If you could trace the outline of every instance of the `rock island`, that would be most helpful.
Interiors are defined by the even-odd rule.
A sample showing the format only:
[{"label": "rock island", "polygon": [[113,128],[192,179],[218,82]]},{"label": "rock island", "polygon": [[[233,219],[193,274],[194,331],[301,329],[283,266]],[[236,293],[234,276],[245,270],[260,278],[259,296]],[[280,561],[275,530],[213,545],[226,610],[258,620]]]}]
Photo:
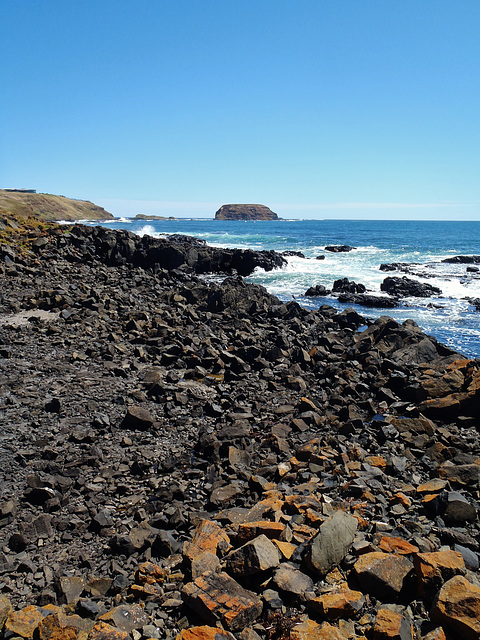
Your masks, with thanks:
[{"label": "rock island", "polygon": [[272,211],[269,207],[259,204],[225,204],[220,207],[215,215],[215,220],[278,220],[279,218],[277,214]]}]

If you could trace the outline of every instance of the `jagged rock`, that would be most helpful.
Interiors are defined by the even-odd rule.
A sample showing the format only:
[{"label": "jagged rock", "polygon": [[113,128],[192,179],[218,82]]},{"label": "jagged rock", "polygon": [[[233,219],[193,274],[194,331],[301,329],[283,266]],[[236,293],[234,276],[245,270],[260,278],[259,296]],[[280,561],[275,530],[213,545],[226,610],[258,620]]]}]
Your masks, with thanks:
[{"label": "jagged rock", "polygon": [[333,288],[332,287],[333,292],[342,293],[361,294],[366,292],[366,287],[362,284],[351,281],[347,278],[344,278],[334,281]]},{"label": "jagged rock", "polygon": [[383,608],[378,610],[374,630],[374,640],[413,640],[414,636],[413,626],[410,620],[405,616],[399,613]]},{"label": "jagged rock", "polygon": [[317,285],[310,287],[304,294],[304,295],[309,297],[313,297],[317,296],[322,297],[329,295],[332,291],[321,285]]},{"label": "jagged rock", "polygon": [[274,582],[280,590],[297,595],[304,595],[312,590],[313,586],[313,582],[311,578],[297,569],[289,563],[282,563],[276,571],[273,580]]},{"label": "jagged rock", "polygon": [[347,619],[355,616],[361,611],[365,604],[366,600],[362,593],[358,591],[352,590],[345,586],[334,589],[309,601],[307,606],[326,619],[331,620],[340,618]]},{"label": "jagged rock", "polygon": [[277,547],[263,534],[248,542],[241,547],[231,552],[225,559],[226,567],[229,572],[237,576],[243,576],[252,575],[278,566],[280,559],[280,555]]},{"label": "jagged rock", "polygon": [[414,555],[413,559],[417,580],[418,592],[423,599],[431,599],[438,591],[443,583],[456,575],[465,574],[465,564],[462,555],[459,553],[451,550],[428,553],[419,553]]},{"label": "jagged rock", "polygon": [[351,304],[356,304],[367,307],[380,308],[392,308],[397,307],[399,303],[397,299],[389,296],[384,296],[368,294],[345,293],[341,293],[338,297],[339,302]]},{"label": "jagged rock", "polygon": [[396,600],[400,595],[406,584],[406,580],[411,573],[413,568],[412,563],[404,556],[379,552],[364,553],[354,565],[354,570],[363,592],[378,598],[383,602],[387,601],[390,599]]},{"label": "jagged rock", "polygon": [[454,263],[467,264],[480,264],[480,256],[474,255],[470,256],[456,256],[449,258],[447,258],[441,261],[443,263],[449,263],[456,264]]},{"label": "jagged rock", "polygon": [[99,617],[99,619],[108,623],[112,623],[118,630],[126,632],[130,634],[133,630],[141,628],[149,622],[149,617],[142,607],[135,605],[121,605],[114,608]]},{"label": "jagged rock", "polygon": [[442,291],[438,288],[431,285],[414,280],[413,280],[405,276],[401,277],[386,277],[381,284],[380,289],[392,296],[399,298],[412,296],[415,297],[429,297],[433,295],[441,295]]},{"label": "jagged rock", "polygon": [[214,624],[218,620],[231,631],[239,630],[255,621],[260,615],[262,611],[262,600],[253,593],[243,588],[225,572],[217,573],[206,572],[200,576],[193,582],[186,584],[182,591],[186,604],[190,607],[209,624]]},{"label": "jagged rock", "polygon": [[432,608],[430,615],[433,622],[443,626],[454,635],[465,640],[477,640],[480,636],[480,587],[469,582],[462,576],[456,576],[445,583],[439,591]]},{"label": "jagged rock", "polygon": [[155,421],[148,411],[142,407],[136,406],[132,406],[127,409],[127,412],[120,426],[121,428],[130,429],[136,429],[144,431],[151,429],[154,425]]}]

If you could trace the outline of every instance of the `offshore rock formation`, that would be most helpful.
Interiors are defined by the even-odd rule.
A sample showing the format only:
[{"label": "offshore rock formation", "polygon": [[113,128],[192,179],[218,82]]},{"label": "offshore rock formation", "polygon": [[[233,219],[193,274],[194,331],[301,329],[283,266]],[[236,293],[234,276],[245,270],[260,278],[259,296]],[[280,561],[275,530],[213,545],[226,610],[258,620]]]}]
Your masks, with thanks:
[{"label": "offshore rock formation", "polygon": [[272,211],[267,206],[259,204],[225,204],[215,213],[215,220],[278,220],[279,218],[277,214]]}]

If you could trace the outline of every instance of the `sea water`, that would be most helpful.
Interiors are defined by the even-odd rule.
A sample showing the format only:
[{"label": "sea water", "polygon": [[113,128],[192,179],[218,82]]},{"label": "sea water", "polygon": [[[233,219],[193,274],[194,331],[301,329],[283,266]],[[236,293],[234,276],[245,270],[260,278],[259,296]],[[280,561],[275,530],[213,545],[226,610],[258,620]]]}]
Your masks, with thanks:
[{"label": "sea water", "polygon": [[[443,259],[457,255],[480,255],[480,222],[318,220],[244,221],[218,221],[211,219],[185,219],[146,221],[120,219],[103,225],[115,228],[124,228],[141,235],[147,234],[157,237],[178,233],[203,238],[208,244],[220,247],[302,252],[306,258],[288,257],[288,263],[283,269],[267,272],[259,268],[247,280],[264,286],[283,301],[294,299],[307,308],[315,308],[327,303],[339,310],[351,305],[361,314],[372,319],[386,314],[401,322],[411,317],[426,332],[436,337],[440,341],[470,357],[480,357],[480,314],[468,299],[480,298],[480,272],[467,271],[467,265],[441,263]],[[430,298],[409,298],[402,300],[398,309],[375,309],[349,304],[341,304],[333,296],[310,298],[303,295],[310,286],[321,284],[330,289],[335,280],[346,277],[366,286],[369,292],[380,293],[380,285],[386,276],[404,276],[402,272],[385,272],[379,270],[380,264],[394,262],[415,263],[414,274],[406,276],[437,286],[442,292],[441,296]],[[329,245],[349,245],[356,248],[348,253],[330,253],[324,249]],[[317,261],[319,255],[326,257]]]}]

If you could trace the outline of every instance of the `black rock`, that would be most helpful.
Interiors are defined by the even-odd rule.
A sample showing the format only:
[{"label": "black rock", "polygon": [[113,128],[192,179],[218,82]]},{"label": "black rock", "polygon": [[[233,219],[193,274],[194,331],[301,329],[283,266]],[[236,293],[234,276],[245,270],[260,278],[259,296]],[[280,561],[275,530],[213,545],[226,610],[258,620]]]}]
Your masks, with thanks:
[{"label": "black rock", "polygon": [[326,246],[325,249],[327,251],[337,253],[349,252],[357,248],[352,246],[346,245],[333,245],[331,246]]},{"label": "black rock", "polygon": [[414,280],[413,280],[405,276],[401,277],[389,277],[385,278],[381,285],[381,290],[395,297],[430,297],[433,295],[441,295],[442,291],[438,288],[431,285]]}]

